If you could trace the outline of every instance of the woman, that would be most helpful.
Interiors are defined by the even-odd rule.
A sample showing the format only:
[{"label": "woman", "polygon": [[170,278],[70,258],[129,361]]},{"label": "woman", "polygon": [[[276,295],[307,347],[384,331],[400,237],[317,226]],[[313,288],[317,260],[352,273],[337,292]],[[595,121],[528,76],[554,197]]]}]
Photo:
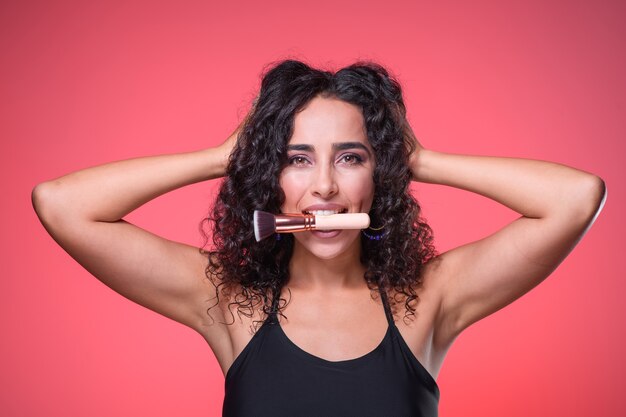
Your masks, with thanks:
[{"label": "woman", "polygon": [[[423,148],[409,127],[400,86],[379,64],[360,62],[333,73],[317,70],[297,61],[287,60],[272,67],[265,75],[255,106],[239,128],[220,146],[195,152],[131,159],[85,169],[38,185],[33,191],[33,206],[50,235],[75,259],[101,281],[129,299],[195,329],[208,341],[226,377],[225,416],[436,416],[440,390],[435,382],[448,348],[463,329],[521,297],[550,274],[584,235],[603,206],[607,191],[602,180],[595,175],[555,163],[523,159],[449,154]],[[455,187],[485,195],[518,212],[521,216],[494,234],[440,254],[433,249],[431,228],[420,218],[420,207],[408,191],[411,180]],[[151,199],[181,186],[225,176],[212,216],[214,250],[207,251],[161,238],[124,221],[122,217]],[[369,212],[371,227],[364,231],[304,232],[276,235],[258,242],[253,237],[252,214],[255,209],[278,213]]]}]

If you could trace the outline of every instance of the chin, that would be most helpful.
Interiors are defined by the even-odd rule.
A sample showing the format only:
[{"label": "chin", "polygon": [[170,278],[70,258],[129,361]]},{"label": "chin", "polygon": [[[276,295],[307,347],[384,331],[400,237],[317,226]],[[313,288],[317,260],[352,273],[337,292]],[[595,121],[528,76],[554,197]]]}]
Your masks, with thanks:
[{"label": "chin", "polygon": [[360,231],[356,230],[345,230],[335,239],[319,239],[312,235],[299,237],[296,238],[297,242],[309,252],[318,258],[328,260],[344,255],[354,249],[354,245],[360,245]]},{"label": "chin", "polygon": [[327,260],[331,260],[337,258],[345,253],[345,248],[338,249],[326,248],[308,248],[311,253],[315,256],[320,259]]}]

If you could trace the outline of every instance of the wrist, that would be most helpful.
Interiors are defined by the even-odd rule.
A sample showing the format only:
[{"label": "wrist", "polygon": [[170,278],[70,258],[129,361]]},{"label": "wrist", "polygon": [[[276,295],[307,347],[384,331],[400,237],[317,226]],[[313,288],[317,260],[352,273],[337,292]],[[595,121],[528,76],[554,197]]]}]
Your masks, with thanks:
[{"label": "wrist", "polygon": [[429,150],[424,148],[422,148],[412,153],[409,159],[409,164],[412,174],[412,180],[420,182],[428,182],[427,175],[428,161],[434,151]]},{"label": "wrist", "polygon": [[198,151],[198,154],[201,156],[203,168],[203,181],[210,180],[223,177],[225,174],[229,155],[224,151],[223,146],[219,145],[214,147],[208,148]]}]

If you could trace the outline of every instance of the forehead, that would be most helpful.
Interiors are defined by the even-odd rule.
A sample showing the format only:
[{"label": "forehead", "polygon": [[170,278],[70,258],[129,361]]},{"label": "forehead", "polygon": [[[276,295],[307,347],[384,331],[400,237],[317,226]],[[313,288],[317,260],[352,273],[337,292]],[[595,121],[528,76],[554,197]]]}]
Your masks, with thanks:
[{"label": "forehead", "polygon": [[294,129],[293,134],[289,141],[290,144],[302,143],[322,145],[328,143],[347,141],[354,141],[361,142],[369,148],[362,112],[357,106],[335,98],[323,98],[318,96],[310,101],[294,118]]}]

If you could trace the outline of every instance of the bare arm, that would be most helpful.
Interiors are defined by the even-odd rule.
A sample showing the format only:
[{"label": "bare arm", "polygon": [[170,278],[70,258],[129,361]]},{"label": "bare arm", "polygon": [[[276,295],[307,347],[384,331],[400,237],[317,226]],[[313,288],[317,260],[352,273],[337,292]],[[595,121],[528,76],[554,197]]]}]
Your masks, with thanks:
[{"label": "bare arm", "polygon": [[[212,322],[205,312],[214,302],[206,302],[215,296],[215,288],[205,277],[206,257],[201,255],[198,248],[165,239],[127,222],[123,217],[149,200],[179,187],[223,176],[230,152],[236,140],[239,127],[222,145],[199,151],[137,158],[109,163],[81,170],[37,185],[32,192],[33,207],[47,231],[68,254],[106,285],[127,298],[190,327],[206,335],[208,322]],[[217,343],[224,343],[223,330],[212,330],[210,337]],[[223,321],[219,309],[211,309],[211,316],[217,321]]]},{"label": "bare arm", "polygon": [[477,193],[501,203],[521,214],[519,218],[487,237],[450,250],[440,255],[442,261],[441,316],[439,333],[445,345],[471,324],[497,311],[525,294],[551,274],[572,250],[589,229],[603,207],[607,195],[605,184],[598,176],[557,163],[529,159],[451,154],[426,150],[419,146],[411,158],[411,167],[415,181],[446,185]]}]

